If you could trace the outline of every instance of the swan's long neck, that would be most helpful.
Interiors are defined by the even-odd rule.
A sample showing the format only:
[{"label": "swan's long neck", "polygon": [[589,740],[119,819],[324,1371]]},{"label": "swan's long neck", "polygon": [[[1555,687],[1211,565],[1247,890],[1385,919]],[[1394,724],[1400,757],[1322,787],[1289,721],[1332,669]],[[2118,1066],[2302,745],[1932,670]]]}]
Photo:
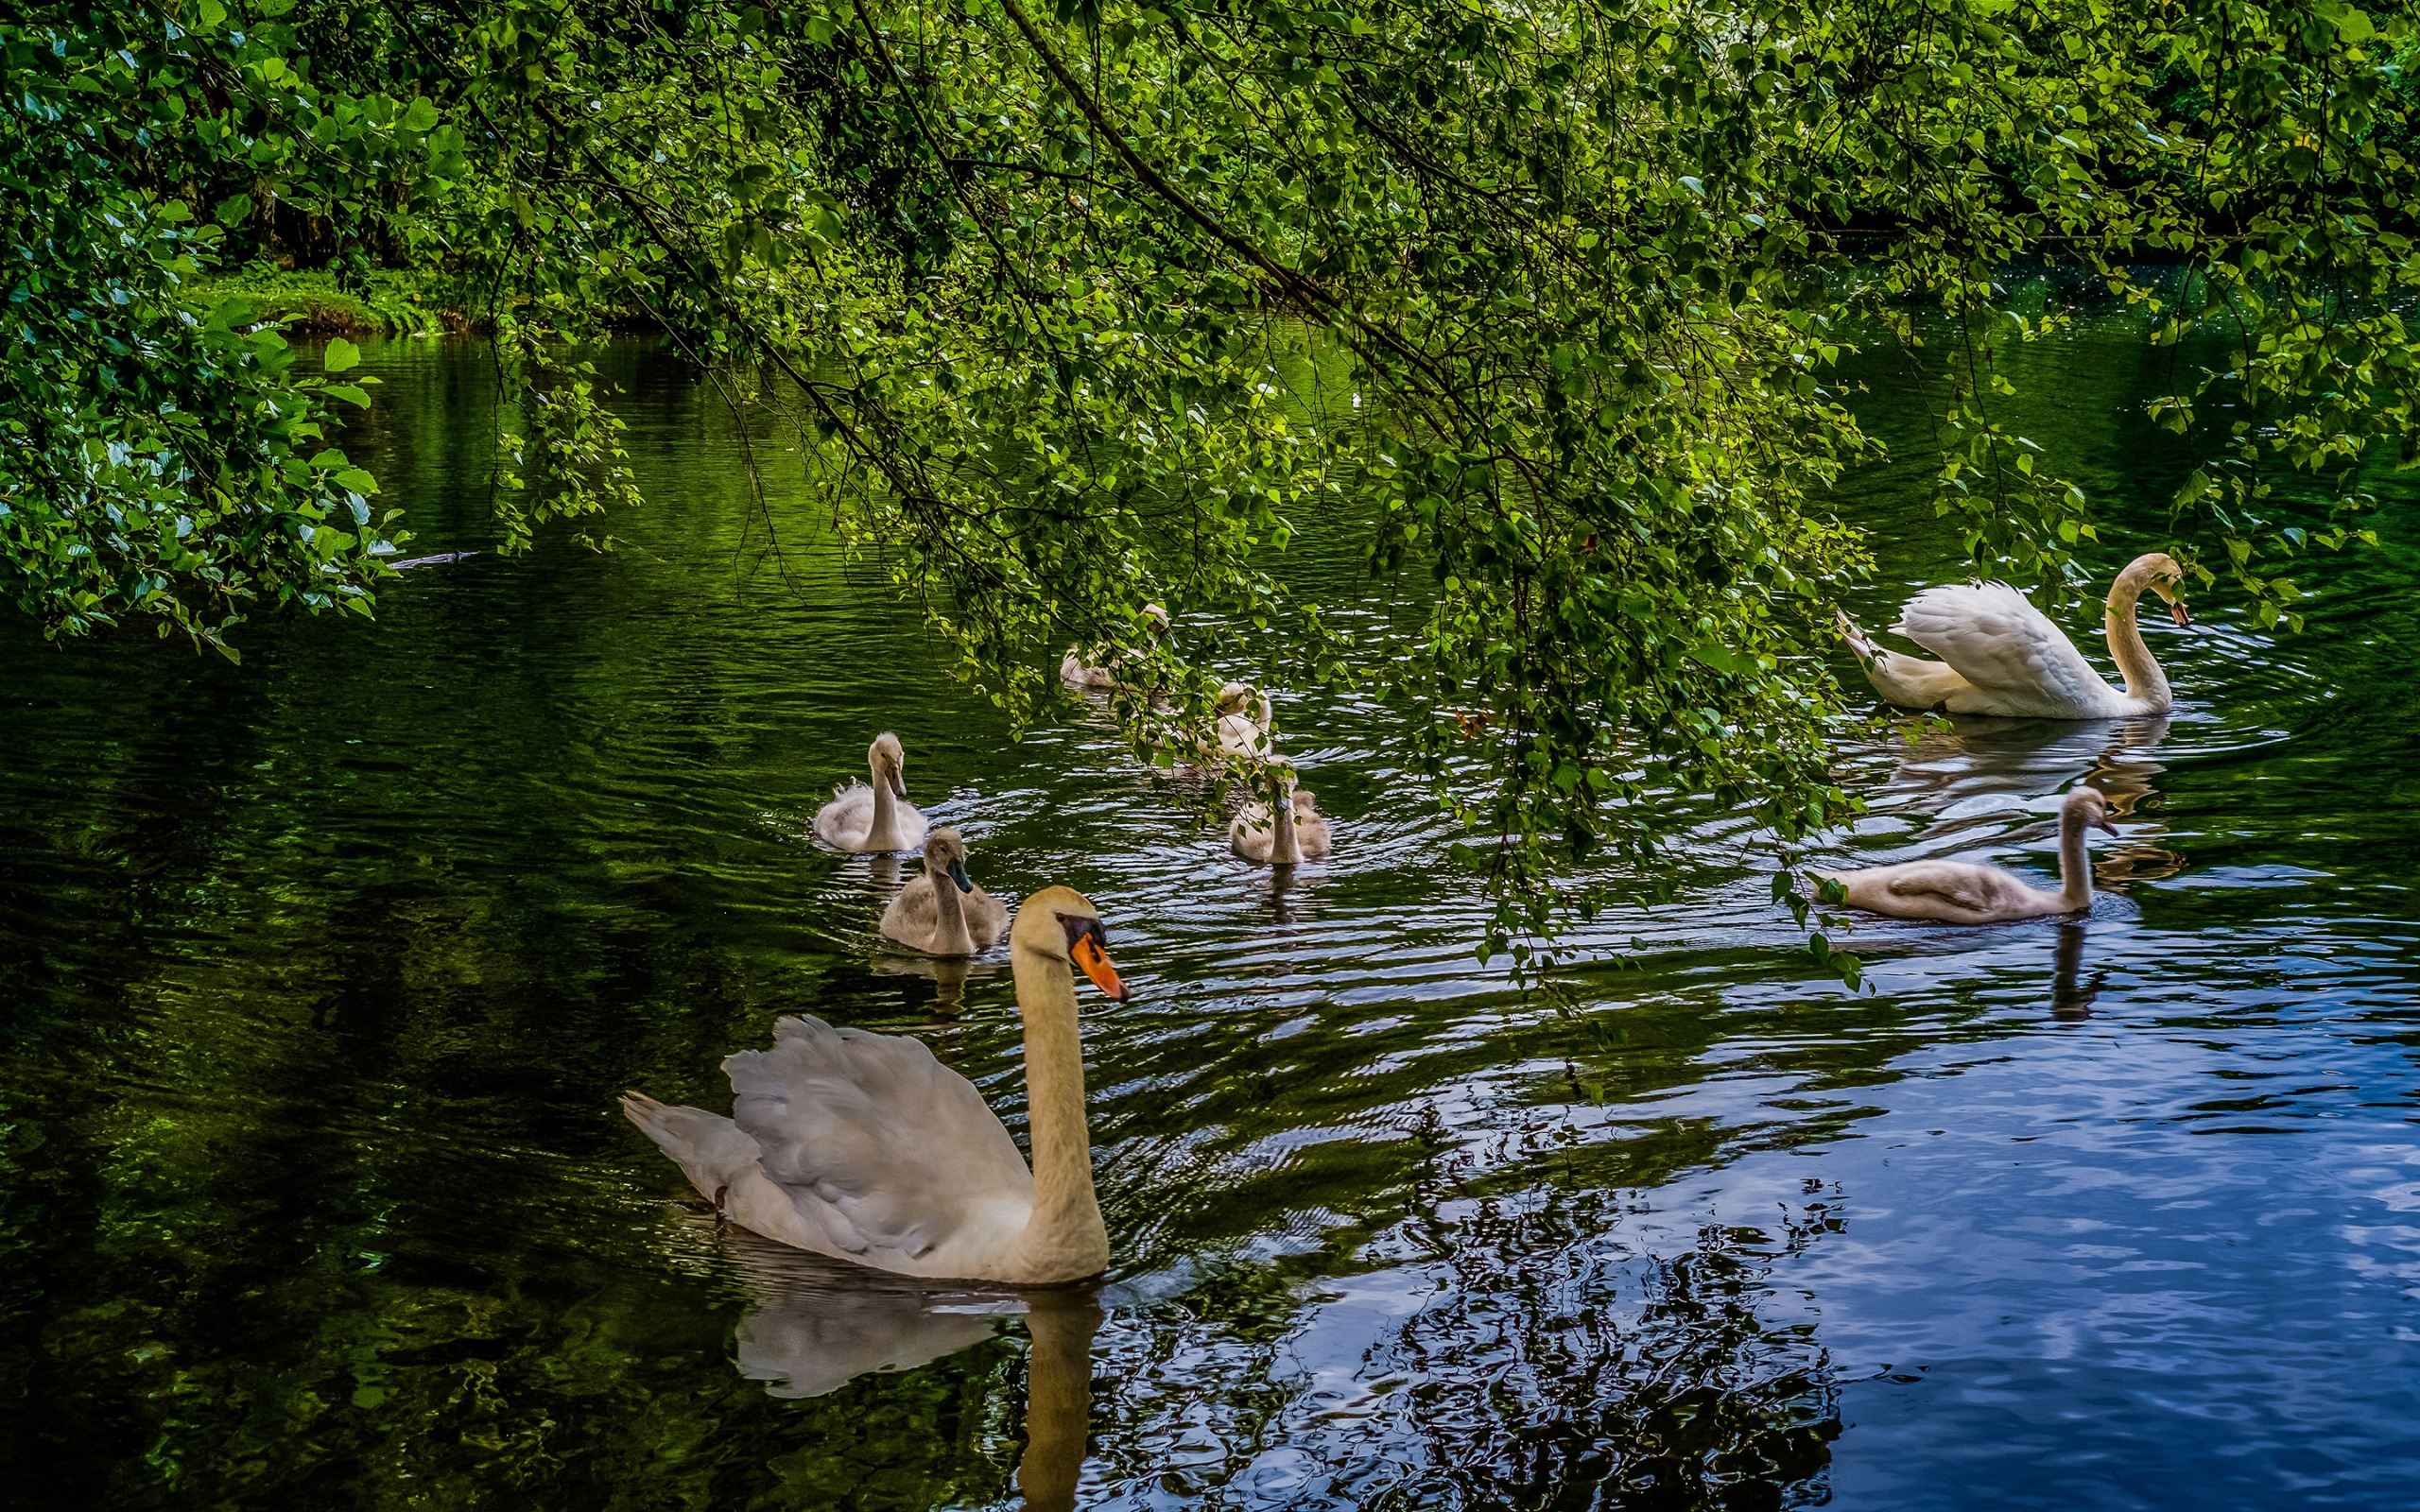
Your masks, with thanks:
[{"label": "swan's long neck", "polygon": [[1012,966],[1024,1027],[1033,1179],[1033,1205],[1024,1243],[1024,1262],[1034,1283],[1075,1280],[1104,1270],[1110,1251],[1094,1185],[1079,1022],[1071,963],[1030,949],[1014,951]]},{"label": "swan's long neck", "polygon": [[2110,652],[2120,672],[2128,697],[2140,700],[2150,712],[2165,711],[2173,700],[2169,684],[2140,632],[2136,604],[2151,576],[2150,571],[2130,567],[2117,578],[2107,598],[2104,627]]},{"label": "swan's long neck", "polygon": [[1279,800],[1274,806],[1274,836],[1270,860],[1273,865],[1290,865],[1299,863],[1302,859],[1293,806],[1290,794],[1279,794]]},{"label": "swan's long neck", "polygon": [[868,850],[896,850],[899,843],[895,804],[888,775],[878,763],[872,766],[873,796],[873,818],[864,843]]},{"label": "swan's long neck", "polygon": [[935,954],[974,954],[974,946],[964,914],[962,898],[959,888],[945,868],[936,867],[928,855],[925,865],[925,874],[934,890],[936,910],[936,932],[928,949]]},{"label": "swan's long neck", "polygon": [[2082,810],[2069,810],[2062,813],[2060,849],[2061,900],[2066,911],[2074,912],[2089,907],[2093,894],[2093,875],[2084,833],[2085,820]]}]

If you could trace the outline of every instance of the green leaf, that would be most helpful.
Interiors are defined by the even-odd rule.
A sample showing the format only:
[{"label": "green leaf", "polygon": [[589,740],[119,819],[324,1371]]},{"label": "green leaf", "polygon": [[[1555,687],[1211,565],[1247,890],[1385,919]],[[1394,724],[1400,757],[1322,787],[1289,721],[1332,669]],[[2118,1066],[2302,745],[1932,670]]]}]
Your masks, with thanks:
[{"label": "green leaf", "polygon": [[2369,41],[2376,35],[2374,24],[2360,8],[2344,0],[2314,0],[2313,9],[2331,23],[2346,43],[2357,44]]},{"label": "green leaf", "polygon": [[441,119],[440,112],[431,100],[424,95],[415,98],[401,118],[399,124],[406,130],[424,133],[435,128]]},{"label": "green leaf", "polygon": [[323,369],[331,373],[343,371],[356,365],[360,359],[360,352],[354,344],[342,336],[331,338],[323,353]]},{"label": "green leaf", "polygon": [[352,491],[367,495],[374,494],[379,490],[374,477],[367,472],[357,468],[346,468],[332,474],[332,480],[339,486]]}]

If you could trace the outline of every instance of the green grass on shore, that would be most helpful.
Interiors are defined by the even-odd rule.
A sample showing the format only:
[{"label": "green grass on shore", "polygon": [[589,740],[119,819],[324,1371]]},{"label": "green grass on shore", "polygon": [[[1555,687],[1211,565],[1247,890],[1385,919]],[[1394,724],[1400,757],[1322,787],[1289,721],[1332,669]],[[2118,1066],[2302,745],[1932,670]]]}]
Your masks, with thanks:
[{"label": "green grass on shore", "polygon": [[207,297],[240,296],[251,305],[257,320],[286,320],[288,330],[338,335],[418,335],[472,330],[477,323],[463,312],[454,282],[441,275],[382,270],[353,275],[341,280],[330,270],[289,270],[257,265],[205,282],[199,291]]}]

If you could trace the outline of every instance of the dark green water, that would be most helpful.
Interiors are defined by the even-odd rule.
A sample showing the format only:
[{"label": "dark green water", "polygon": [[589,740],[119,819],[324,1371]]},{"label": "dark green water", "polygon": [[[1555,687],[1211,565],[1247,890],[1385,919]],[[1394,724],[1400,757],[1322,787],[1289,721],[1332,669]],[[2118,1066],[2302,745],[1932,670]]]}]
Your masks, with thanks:
[{"label": "dark green water", "polygon": [[[1793,936],[1727,818],[1700,826],[1685,901],[1605,929],[1650,942],[1644,970],[1581,971],[1582,1020],[1522,999],[1469,955],[1481,909],[1416,792],[1388,765],[1391,714],[1347,696],[1280,696],[1285,738],[1338,825],[1338,853],[1282,890],[1229,858],[1192,794],[1080,719],[1012,745],[984,705],[942,681],[916,620],[816,546],[814,490],[776,480],[773,521],[803,555],[792,585],[762,564],[730,418],[666,361],[616,352],[649,502],[610,557],[565,546],[414,572],[375,624],[257,627],[239,670],[158,642],[48,646],[19,626],[0,638],[0,1435],[18,1506],[944,1507],[1013,1504],[1018,1482],[1088,1506],[2113,1508],[2408,1507],[2420,1469],[2420,1074],[2414,514],[2400,482],[2388,550],[2314,563],[2309,632],[2268,638],[2216,594],[2190,631],[2152,632],[2187,701],[2171,721],[2118,727],[1980,724],[1852,755],[1876,812],[1841,849],[1872,859],[1956,852],[2051,868],[2051,795],[2087,779],[2121,799],[2088,926],[1861,927],[1875,991],[1853,995],[1782,953]],[[873,928],[898,868],[812,845],[810,815],[886,727],[905,741],[911,796],[972,839],[977,877],[1007,896],[1063,881],[1098,902],[1136,1002],[1087,1019],[1097,1161],[1115,1261],[1097,1297],[925,1294],[718,1230],[611,1100],[623,1088],[727,1108],[717,1063],[791,1010],[924,1036],[1023,1127],[1012,991],[997,963],[950,980],[876,951]],[[400,343],[372,356],[389,387],[355,438],[432,550],[482,544],[488,372],[477,351]],[[2108,511],[2111,561],[2153,544],[2181,464],[2127,413],[2153,386],[2125,342],[2091,333],[2039,348],[2031,430],[2074,460]],[[1899,541],[1864,617],[1948,571],[1914,457],[1856,480],[1853,507]],[[1885,435],[1922,436],[1921,392],[1897,363],[1873,362],[1866,413]]]}]

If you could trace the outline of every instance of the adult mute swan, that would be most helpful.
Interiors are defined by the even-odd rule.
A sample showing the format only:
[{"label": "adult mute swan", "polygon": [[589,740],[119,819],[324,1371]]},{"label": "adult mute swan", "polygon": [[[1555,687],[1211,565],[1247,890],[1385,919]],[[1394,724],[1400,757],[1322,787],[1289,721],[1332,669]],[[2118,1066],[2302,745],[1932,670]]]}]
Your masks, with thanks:
[{"label": "adult mute swan", "polygon": [[1103,1271],[1110,1253],[1093,1180],[1074,972],[1079,968],[1114,1002],[1128,995],[1106,954],[1098,910],[1074,889],[1053,885],[1024,900],[1011,933],[1012,966],[1024,1028],[1032,1168],[975,1087],[914,1039],[837,1027],[806,1015],[779,1019],[771,1049],[735,1054],[722,1062],[736,1095],[732,1118],[627,1093],[620,1106],[729,1219],[764,1237],[896,1274],[1033,1285],[1070,1282]]},{"label": "adult mute swan", "polygon": [[880,922],[880,933],[900,944],[935,956],[966,956],[994,945],[1008,929],[1006,905],[973,883],[965,867],[967,848],[954,828],[932,829],[924,845],[925,869],[891,901]]},{"label": "adult mute swan", "polygon": [[[1063,658],[1060,670],[1063,680],[1075,687],[1092,691],[1107,692],[1119,683],[1119,669],[1136,654],[1113,647],[1087,648],[1080,644],[1071,646]],[[1145,629],[1155,641],[1166,637],[1170,622],[1167,610],[1156,602],[1145,605],[1139,615]],[[1097,664],[1086,661],[1087,654],[1102,658]]]},{"label": "adult mute swan", "polygon": [[1315,797],[1310,789],[1295,786],[1288,801],[1277,807],[1273,824],[1269,804],[1254,801],[1239,812],[1229,827],[1231,848],[1237,858],[1260,864],[1291,865],[1306,859],[1322,859],[1330,852],[1331,837],[1327,821],[1316,812]]},{"label": "adult mute swan", "polygon": [[2099,790],[2079,785],[2068,794],[2060,810],[2060,890],[2036,889],[2011,872],[1991,866],[1941,860],[1921,861],[1840,872],[1819,873],[1844,887],[1848,906],[1895,918],[1971,924],[1990,923],[2080,912],[2091,906],[2093,880],[2083,832],[2090,825],[2114,835],[2118,833],[2107,817],[2106,801]]},{"label": "adult mute swan", "polygon": [[2170,556],[2155,552],[2139,557],[2118,575],[2106,600],[2105,635],[2125,685],[2122,691],[2110,685],[2063,633],[2018,591],[2001,582],[1926,588],[1908,602],[1894,629],[1944,659],[1928,662],[1875,645],[1841,610],[1840,627],[1882,697],[1897,707],[1975,714],[2087,719],[2165,713],[2173,702],[2169,684],[2143,639],[2135,613],[2146,587],[2167,601],[2179,627],[2190,623],[2187,609],[2175,591],[2183,571]]},{"label": "adult mute swan", "polygon": [[815,833],[828,844],[847,851],[898,851],[923,848],[928,822],[917,809],[906,803],[903,748],[894,733],[879,733],[867,753],[873,785],[852,782],[837,790],[835,798],[819,811],[814,821]]}]

